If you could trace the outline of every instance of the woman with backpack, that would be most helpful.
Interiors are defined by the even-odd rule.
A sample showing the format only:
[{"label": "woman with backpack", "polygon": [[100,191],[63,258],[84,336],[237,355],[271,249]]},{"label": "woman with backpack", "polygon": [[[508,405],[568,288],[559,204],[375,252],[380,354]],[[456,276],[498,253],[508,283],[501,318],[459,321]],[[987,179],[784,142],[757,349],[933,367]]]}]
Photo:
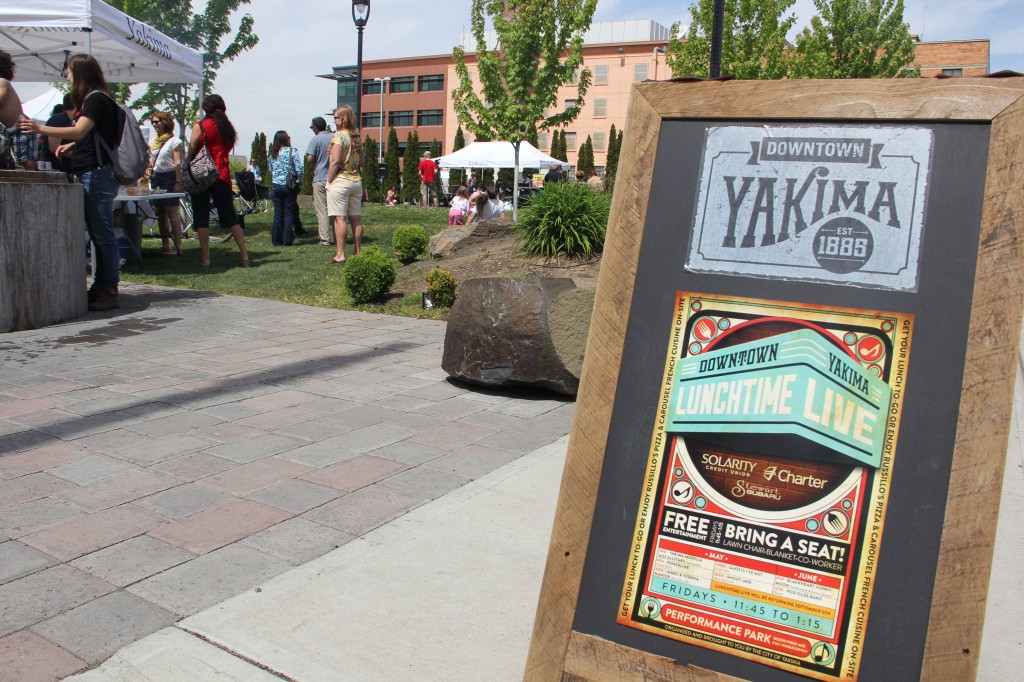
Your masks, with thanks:
[{"label": "woman with backpack", "polygon": [[272,246],[291,246],[294,242],[296,218],[298,214],[297,195],[301,182],[303,167],[298,151],[291,144],[289,135],[284,130],[278,130],[275,135],[269,152],[269,163],[271,178],[271,196],[274,208],[274,214],[272,226]]},{"label": "woman with backpack", "polygon": [[207,189],[192,195],[193,219],[201,249],[201,268],[210,267],[209,240],[210,200],[216,205],[221,225],[228,226],[240,252],[240,267],[248,267],[249,263],[244,235],[234,208],[230,168],[228,156],[236,141],[236,131],[226,115],[226,106],[222,97],[218,95],[207,95],[201,105],[206,116],[193,126],[190,140],[188,157],[185,163],[186,168],[204,147],[218,170],[218,179]]},{"label": "woman with backpack", "polygon": [[110,154],[95,138],[100,135],[108,148],[116,149],[120,142],[122,125],[121,114],[95,58],[87,54],[73,54],[65,61],[65,75],[71,87],[71,98],[75,113],[75,124],[69,128],[58,128],[37,124],[27,117],[19,124],[23,131],[50,135],[72,141],[57,147],[57,157],[71,156],[72,170],[84,188],[85,219],[96,257],[94,280],[88,294],[89,309],[95,311],[119,308],[118,295],[120,257],[113,222],[113,200],[119,190],[119,182],[114,178]]}]

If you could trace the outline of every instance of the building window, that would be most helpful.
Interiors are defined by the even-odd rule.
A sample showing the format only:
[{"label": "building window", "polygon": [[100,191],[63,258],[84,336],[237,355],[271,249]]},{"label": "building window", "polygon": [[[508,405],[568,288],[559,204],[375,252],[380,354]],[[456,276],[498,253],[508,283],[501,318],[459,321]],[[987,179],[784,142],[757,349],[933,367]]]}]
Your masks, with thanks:
[{"label": "building window", "polygon": [[607,98],[595,98],[594,103],[594,114],[593,114],[595,118],[605,118],[607,115]]},{"label": "building window", "polygon": [[381,81],[375,81],[372,79],[364,79],[362,83],[362,91],[363,95],[378,95],[381,93],[382,85]]},{"label": "building window", "polygon": [[592,134],[592,142],[594,151],[606,151],[606,133],[602,132],[596,132]]},{"label": "building window", "polygon": [[576,151],[576,132],[564,132],[565,139],[566,151]]},{"label": "building window", "polygon": [[605,175],[605,167],[603,166],[595,166],[595,174],[603,178]]},{"label": "building window", "polygon": [[419,91],[444,91],[444,74],[438,74],[436,75],[423,75],[419,76]]},{"label": "building window", "polygon": [[390,83],[390,91],[392,94],[399,93],[410,93],[415,91],[415,78],[411,76],[407,77],[393,77]]},{"label": "building window", "polygon": [[357,96],[357,87],[355,79],[337,80],[337,106],[347,105],[355,109]]},{"label": "building window", "polygon": [[419,110],[417,114],[418,121],[417,126],[430,126],[443,125],[443,110],[439,109],[434,109],[430,110]]},{"label": "building window", "polygon": [[548,149],[549,141],[549,134],[546,132],[538,132],[538,149],[544,150]]},{"label": "building window", "polygon": [[575,86],[579,84],[580,70],[579,68],[575,69],[571,78],[568,84]]},{"label": "building window", "polygon": [[634,68],[633,81],[643,81],[648,79],[648,63],[638,63],[634,64]]},{"label": "building window", "polygon": [[381,115],[379,111],[375,111],[373,112],[362,112],[362,121],[361,128],[379,128],[381,124]]},{"label": "building window", "polygon": [[423,153],[431,151],[431,147],[433,146],[433,142],[422,142],[422,140],[419,144],[419,155],[422,159]]},{"label": "building window", "polygon": [[594,85],[604,85],[608,84],[609,68],[607,64],[599,64],[594,66]]},{"label": "building window", "polygon": [[962,68],[945,68],[941,70],[943,76],[956,77],[963,77]]},{"label": "building window", "polygon": [[576,106],[578,100],[574,99],[565,99],[564,102],[564,107],[563,111],[566,111]]},{"label": "building window", "polygon": [[393,127],[410,126],[414,126],[414,120],[413,111],[409,110],[404,111],[394,111],[388,112],[389,119],[389,126]]}]

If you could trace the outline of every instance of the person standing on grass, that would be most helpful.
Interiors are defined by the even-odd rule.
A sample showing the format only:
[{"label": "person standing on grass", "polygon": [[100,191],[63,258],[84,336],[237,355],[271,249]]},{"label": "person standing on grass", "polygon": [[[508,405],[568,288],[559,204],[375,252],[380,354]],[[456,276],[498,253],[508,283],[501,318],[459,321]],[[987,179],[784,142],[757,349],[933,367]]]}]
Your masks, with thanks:
[{"label": "person standing on grass", "polygon": [[292,246],[294,242],[296,222],[298,211],[297,196],[295,191],[287,187],[288,175],[294,174],[300,183],[303,169],[297,150],[291,146],[290,137],[286,131],[280,130],[275,135],[270,149],[269,158],[271,181],[271,193],[274,209],[274,214],[271,233],[273,246]]},{"label": "person standing on grass", "polygon": [[337,108],[334,113],[334,121],[337,129],[333,136],[329,154],[327,189],[328,215],[335,221],[336,254],[330,261],[335,264],[345,263],[345,246],[347,239],[347,223],[352,223],[354,243],[353,255],[360,252],[363,228],[361,218],[361,205],[363,193],[361,179],[361,170],[364,162],[362,142],[356,124],[354,112],[351,107],[344,105]]},{"label": "person standing on grass", "polygon": [[210,267],[209,238],[210,204],[212,200],[216,206],[221,224],[227,225],[240,251],[240,267],[248,267],[249,263],[244,235],[234,208],[230,169],[228,156],[236,141],[237,134],[226,114],[226,104],[221,96],[212,94],[205,97],[201,106],[206,116],[195,124],[192,129],[186,167],[194,159],[201,149],[206,148],[218,171],[218,177],[212,186],[203,192],[192,196],[193,218],[201,250],[201,267],[205,269]]},{"label": "person standing on grass", "polygon": [[[174,193],[182,190],[181,183],[183,144],[181,140],[173,134],[174,128],[174,120],[168,112],[157,111],[151,117],[151,124],[157,134],[151,143],[150,164],[150,188]],[[156,209],[164,255],[181,255],[182,227],[179,211],[179,201],[176,197],[169,199],[151,199],[150,203]],[[173,239],[173,249],[169,243],[169,239]]]},{"label": "person standing on grass", "polygon": [[431,153],[428,151],[423,153],[423,157],[418,166],[421,182],[421,190],[422,206],[426,207],[431,203],[430,199],[433,194],[433,206],[438,208],[438,198],[433,191],[436,172],[437,168],[436,164],[431,158]]},{"label": "person standing on grass", "polygon": [[316,116],[312,120],[310,129],[314,132],[314,137],[310,142],[306,151],[306,160],[312,164],[314,169],[312,182],[313,200],[318,222],[319,240],[320,246],[334,245],[333,227],[328,215],[327,204],[327,182],[329,159],[329,154],[332,138],[332,134],[328,132],[325,120],[321,116]]}]

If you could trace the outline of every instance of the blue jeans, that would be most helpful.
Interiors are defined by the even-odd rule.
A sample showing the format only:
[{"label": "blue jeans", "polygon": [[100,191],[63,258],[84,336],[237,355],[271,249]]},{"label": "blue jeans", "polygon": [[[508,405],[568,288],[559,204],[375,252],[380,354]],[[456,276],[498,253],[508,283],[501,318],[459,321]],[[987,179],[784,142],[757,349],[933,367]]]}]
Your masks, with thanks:
[{"label": "blue jeans", "polygon": [[104,288],[116,288],[119,278],[120,255],[114,230],[113,211],[113,199],[116,195],[119,187],[118,181],[113,177],[111,165],[107,164],[81,174],[78,178],[85,190],[84,198],[86,226],[96,254],[96,270],[94,274],[94,286]]},{"label": "blue jeans", "polygon": [[298,208],[295,194],[286,190],[285,185],[271,184],[271,196],[274,208],[274,214],[272,226],[272,246],[291,246],[294,241],[294,227]]}]

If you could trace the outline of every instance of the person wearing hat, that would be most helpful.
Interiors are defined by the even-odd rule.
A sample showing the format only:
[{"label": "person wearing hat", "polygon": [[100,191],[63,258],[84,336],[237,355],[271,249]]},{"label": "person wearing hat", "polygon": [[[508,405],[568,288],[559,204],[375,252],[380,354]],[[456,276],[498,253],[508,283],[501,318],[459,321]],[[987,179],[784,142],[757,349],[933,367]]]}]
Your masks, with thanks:
[{"label": "person wearing hat", "polygon": [[329,158],[332,135],[327,129],[327,125],[323,117],[317,116],[312,119],[310,129],[314,132],[314,137],[310,142],[306,151],[306,160],[313,165],[313,180],[312,184],[314,205],[318,222],[319,242],[320,246],[329,246],[334,244],[334,234],[328,214],[327,199],[327,185]]},{"label": "person wearing hat", "polygon": [[431,153],[428,151],[423,153],[423,157],[418,166],[421,182],[421,186],[422,206],[426,207],[429,203],[429,198],[433,193],[433,206],[438,207],[438,198],[433,190],[437,167],[435,163],[431,158]]}]

